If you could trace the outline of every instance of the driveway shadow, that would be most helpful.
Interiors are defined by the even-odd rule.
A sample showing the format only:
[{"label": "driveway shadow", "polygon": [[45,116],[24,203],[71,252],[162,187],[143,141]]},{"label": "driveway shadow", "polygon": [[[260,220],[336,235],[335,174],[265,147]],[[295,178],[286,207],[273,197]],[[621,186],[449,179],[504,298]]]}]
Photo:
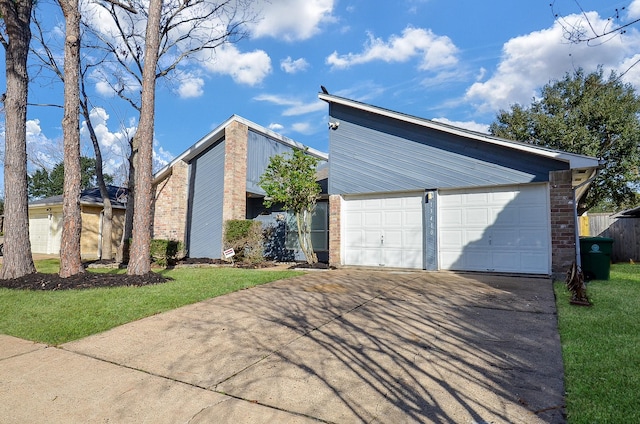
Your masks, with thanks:
[{"label": "driveway shadow", "polygon": [[68,349],[221,393],[236,399],[330,423],[378,422],[564,423],[563,373],[552,286],[548,279],[539,279],[445,273],[340,270],[314,273],[246,290],[152,317],[64,346]]}]

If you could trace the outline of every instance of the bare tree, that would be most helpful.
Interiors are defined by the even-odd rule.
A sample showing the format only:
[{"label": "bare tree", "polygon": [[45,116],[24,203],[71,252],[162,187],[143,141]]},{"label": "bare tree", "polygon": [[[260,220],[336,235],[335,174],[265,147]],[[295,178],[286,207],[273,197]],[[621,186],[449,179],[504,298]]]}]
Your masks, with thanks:
[{"label": "bare tree", "polygon": [[0,14],[4,28],[0,32],[0,42],[5,50],[5,63],[7,92],[2,96],[5,110],[5,152],[4,175],[5,186],[4,251],[3,265],[0,269],[0,279],[16,278],[35,272],[29,236],[26,139],[26,126],[28,91],[28,80],[27,61],[31,36],[30,24],[33,0],[0,0]]},{"label": "bare tree", "polygon": [[[126,245],[131,233],[133,237],[132,253],[129,263],[129,273],[139,275],[150,271],[149,254],[151,231],[151,208],[134,208],[137,204],[152,204],[152,184],[153,122],[156,81],[176,71],[180,63],[188,59],[197,60],[198,53],[212,51],[226,43],[237,42],[245,36],[244,24],[251,21],[249,6],[253,0],[228,0],[219,2],[208,0],[166,0],[153,5],[160,8],[158,23],[152,22],[152,5],[141,0],[131,0],[126,11],[119,2],[105,1],[88,5],[107,12],[114,24],[108,31],[91,22],[86,22],[87,26],[100,42],[94,47],[104,50],[113,59],[116,66],[104,68],[100,80],[108,83],[117,95],[136,109],[140,114],[138,131],[131,142],[129,198],[127,217],[133,209],[132,224],[135,229],[131,230],[125,225],[122,250],[118,255],[123,260],[127,258]],[[149,51],[149,43],[157,39],[154,52]],[[101,16],[97,10],[87,16]],[[147,31],[143,34],[140,29],[143,23]]]},{"label": "bare tree", "polygon": [[[551,10],[555,20],[562,28],[564,36],[568,43],[577,44],[585,44],[591,46],[599,46],[625,34],[629,28],[639,23],[640,18],[632,18],[625,21],[625,14],[627,11],[627,7],[614,8],[614,12],[612,16],[608,17],[606,26],[600,26],[595,24],[589,14],[583,7],[579,0],[573,0],[578,13],[583,19],[575,20],[568,20],[558,9],[558,2],[555,0],[550,3]],[[618,78],[622,78],[630,69],[640,63],[640,58],[628,66],[626,70],[618,75]]]},{"label": "bare tree", "polygon": [[586,43],[590,45],[599,45],[605,43],[615,37],[626,33],[627,29],[640,21],[640,18],[632,19],[628,21],[623,21],[627,7],[615,8],[613,16],[609,17],[607,21],[608,23],[605,27],[599,28],[594,25],[587,13],[578,0],[573,1],[583,18],[584,19],[577,22],[571,22],[565,19],[557,9],[557,1],[554,0],[550,5],[553,15],[556,20],[563,28],[565,37],[570,43]]}]

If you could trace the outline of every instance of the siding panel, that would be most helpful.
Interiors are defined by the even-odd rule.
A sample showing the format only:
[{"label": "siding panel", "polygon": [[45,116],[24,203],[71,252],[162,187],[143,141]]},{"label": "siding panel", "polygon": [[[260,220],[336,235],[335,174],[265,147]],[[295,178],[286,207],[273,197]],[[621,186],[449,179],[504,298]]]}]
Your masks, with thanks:
[{"label": "siding panel", "polygon": [[272,156],[273,156],[293,151],[291,147],[266,136],[255,132],[249,129],[248,135],[247,174],[247,192],[262,195],[266,194],[259,186],[259,182],[260,178],[266,169]]},{"label": "siding panel", "polygon": [[565,169],[568,165],[553,160],[469,139],[390,118],[332,103],[330,107],[331,118],[341,123],[339,129],[330,132],[330,171],[329,194],[347,194],[415,190],[430,188],[447,188],[517,184],[548,181],[549,170]]},{"label": "siding panel", "polygon": [[224,188],[224,157],[225,151],[224,140],[217,143],[190,162],[190,188],[188,222],[188,253],[190,257],[220,258],[222,250],[222,208]]}]

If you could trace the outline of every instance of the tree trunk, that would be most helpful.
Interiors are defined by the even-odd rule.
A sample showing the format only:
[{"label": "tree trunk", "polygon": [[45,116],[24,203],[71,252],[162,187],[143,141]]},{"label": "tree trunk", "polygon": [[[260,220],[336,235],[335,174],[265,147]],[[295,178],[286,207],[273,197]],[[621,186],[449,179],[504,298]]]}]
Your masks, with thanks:
[{"label": "tree trunk", "polygon": [[63,225],[61,239],[59,275],[64,278],[84,272],[81,260],[80,241],[82,227],[80,203],[81,179],[80,148],[79,117],[80,109],[79,90],[80,48],[80,15],[78,7],[78,0],[59,0],[65,19],[66,33],[64,59],[64,114],[62,122],[64,142],[64,179],[63,202]]},{"label": "tree trunk", "polygon": [[100,250],[101,254],[99,259],[110,260],[113,258],[112,246],[113,244],[113,210],[107,187],[104,180],[103,165],[100,145],[94,128],[91,122],[87,96],[84,87],[84,80],[81,78],[82,96],[82,100],[80,104],[86,123],[93,146],[96,159],[96,177],[103,203],[102,241]]},{"label": "tree trunk", "polygon": [[296,222],[298,229],[298,241],[302,251],[305,256],[307,263],[312,264],[317,263],[317,257],[313,249],[310,237],[310,225],[308,225],[309,218],[310,214],[305,210],[300,213],[296,213]]},{"label": "tree trunk", "polygon": [[135,209],[135,165],[136,159],[135,152],[135,148],[133,144],[133,139],[129,142],[131,151],[128,159],[129,163],[128,190],[127,202],[126,206],[124,227],[121,242],[118,249],[116,257],[116,262],[121,263],[128,263],[130,258],[130,240],[132,237],[133,217]]},{"label": "tree trunk", "polygon": [[158,55],[160,35],[159,31],[163,0],[150,0],[149,7],[149,13],[146,30],[144,63],[142,83],[141,112],[139,125],[136,133],[134,145],[138,147],[137,156],[135,198],[135,204],[142,207],[135,208],[133,227],[133,240],[131,248],[131,256],[128,266],[128,275],[143,275],[150,272],[151,213],[152,195],[152,163],[154,128],[156,70]]},{"label": "tree trunk", "polygon": [[0,278],[6,279],[17,278],[35,272],[29,237],[26,137],[26,125],[28,90],[27,58],[31,36],[30,27],[31,11],[33,2],[29,0],[0,0],[0,13],[5,24],[5,32],[2,36],[2,43],[5,49],[6,83],[7,90],[4,98],[5,118],[5,151],[4,174],[5,199],[4,220],[4,251],[3,264],[0,270]]}]

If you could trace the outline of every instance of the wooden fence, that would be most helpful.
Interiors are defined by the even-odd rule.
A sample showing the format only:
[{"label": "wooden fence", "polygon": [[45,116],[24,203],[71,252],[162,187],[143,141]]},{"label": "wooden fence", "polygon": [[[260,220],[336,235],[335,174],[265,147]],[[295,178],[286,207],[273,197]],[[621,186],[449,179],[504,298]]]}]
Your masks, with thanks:
[{"label": "wooden fence", "polygon": [[581,220],[588,219],[588,234],[585,228],[587,225],[581,225],[581,236],[591,236],[608,237],[614,240],[612,248],[612,262],[627,262],[632,261],[640,263],[640,218],[614,218],[609,214],[590,214],[586,217],[581,217]]}]

